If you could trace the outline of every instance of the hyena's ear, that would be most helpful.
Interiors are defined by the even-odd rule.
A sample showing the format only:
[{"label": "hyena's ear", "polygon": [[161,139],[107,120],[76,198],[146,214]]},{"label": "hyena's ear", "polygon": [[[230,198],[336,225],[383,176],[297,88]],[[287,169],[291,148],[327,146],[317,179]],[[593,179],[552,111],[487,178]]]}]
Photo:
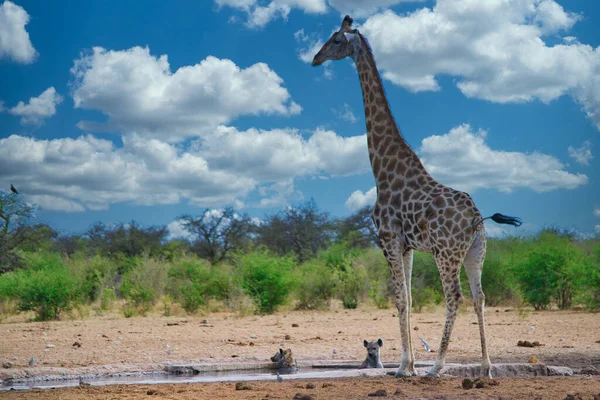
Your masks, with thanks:
[{"label": "hyena's ear", "polygon": [[383,346],[383,341],[380,337],[377,342],[380,348],[381,347]]},{"label": "hyena's ear", "polygon": [[363,341],[364,347],[368,347],[369,342],[366,340]]},{"label": "hyena's ear", "polygon": [[283,355],[284,351],[281,347],[280,350],[280,354]]}]

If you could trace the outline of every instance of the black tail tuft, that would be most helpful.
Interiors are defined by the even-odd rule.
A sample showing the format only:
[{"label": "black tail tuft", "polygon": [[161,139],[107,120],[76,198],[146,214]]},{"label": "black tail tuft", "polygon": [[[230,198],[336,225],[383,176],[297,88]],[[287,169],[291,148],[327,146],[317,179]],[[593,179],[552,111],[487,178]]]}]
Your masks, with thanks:
[{"label": "black tail tuft", "polygon": [[501,224],[507,224],[512,225],[516,227],[518,227],[522,225],[522,219],[518,217],[514,217],[506,216],[502,214],[498,213],[496,213],[490,217],[484,219],[486,219],[491,218],[494,222]]}]

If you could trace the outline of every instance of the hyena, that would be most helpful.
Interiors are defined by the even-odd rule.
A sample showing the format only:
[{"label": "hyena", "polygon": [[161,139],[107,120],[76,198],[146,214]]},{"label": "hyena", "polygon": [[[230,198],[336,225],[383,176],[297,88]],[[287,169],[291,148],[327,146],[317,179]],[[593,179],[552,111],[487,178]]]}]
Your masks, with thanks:
[{"label": "hyena", "polygon": [[383,340],[379,338],[377,341],[368,342],[367,340],[364,340],[364,346],[367,350],[367,356],[363,363],[361,364],[360,368],[383,368],[383,364],[381,363],[380,356],[380,349],[383,345]]},{"label": "hyena", "polygon": [[276,368],[281,371],[293,371],[297,370],[297,365],[296,361],[293,356],[291,349],[284,349],[280,349],[271,359],[272,362],[276,363]]}]

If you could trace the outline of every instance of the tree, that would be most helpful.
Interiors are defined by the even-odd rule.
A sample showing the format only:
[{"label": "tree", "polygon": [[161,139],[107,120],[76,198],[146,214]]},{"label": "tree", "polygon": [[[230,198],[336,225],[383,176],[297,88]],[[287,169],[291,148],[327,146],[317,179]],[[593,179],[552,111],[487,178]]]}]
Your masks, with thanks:
[{"label": "tree", "polygon": [[99,222],[92,225],[86,234],[88,241],[87,245],[89,250],[100,255],[111,256],[122,255],[128,257],[140,256],[146,254],[152,256],[156,256],[161,254],[162,245],[168,234],[168,228],[165,226],[153,226],[145,228],[140,226],[134,221],[126,225],[121,223],[112,227],[108,227],[102,223]]},{"label": "tree", "polygon": [[350,247],[369,248],[367,247],[378,246],[379,242],[379,238],[378,233],[371,216],[373,206],[365,206],[353,214],[345,218],[338,220],[336,224],[337,239],[341,242],[347,242]]},{"label": "tree", "polygon": [[231,206],[222,210],[206,209],[201,216],[196,217],[186,214],[178,218],[183,227],[189,234],[193,236],[191,250],[200,257],[208,260],[213,264],[219,263],[228,257],[232,252],[245,246],[250,240],[250,233],[254,230],[255,226],[250,218],[247,214],[240,214],[234,211]]},{"label": "tree", "polygon": [[267,216],[265,222],[258,228],[258,241],[276,254],[283,255],[294,253],[300,263],[317,255],[319,250],[327,248],[330,243],[333,231],[331,222],[327,213],[320,211],[315,201],[313,199],[297,207],[289,207],[274,215]]},{"label": "tree", "polygon": [[0,190],[0,273],[8,271],[17,268],[19,264],[19,258],[15,251],[18,246],[26,242],[30,237],[28,234],[30,230],[27,224],[34,217],[38,206],[27,203],[18,193]]}]

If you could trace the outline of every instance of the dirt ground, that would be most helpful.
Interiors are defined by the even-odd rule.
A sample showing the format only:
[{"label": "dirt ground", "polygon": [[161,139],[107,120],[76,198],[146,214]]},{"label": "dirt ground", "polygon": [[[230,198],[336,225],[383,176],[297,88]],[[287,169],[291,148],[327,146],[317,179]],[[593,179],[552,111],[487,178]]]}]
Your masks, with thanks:
[{"label": "dirt ground", "polygon": [[[290,311],[269,316],[251,316],[239,318],[232,314],[211,314],[200,316],[149,317],[125,319],[115,313],[85,319],[37,323],[18,322],[14,319],[0,324],[0,361],[13,362],[12,368],[0,370],[0,380],[19,373],[37,377],[64,368],[78,368],[87,372],[160,370],[167,364],[190,363],[226,363],[265,362],[282,346],[292,349],[298,361],[310,364],[312,360],[328,360],[334,363],[351,360],[359,364],[365,356],[362,340],[383,338],[382,358],[384,363],[398,363],[401,355],[398,321],[394,309],[382,310],[363,308],[356,310],[339,309],[325,312]],[[0,399],[144,399],[150,398],[196,399],[236,398],[241,399],[293,398],[296,393],[309,395],[316,399],[362,399],[378,390],[385,390],[390,398],[463,398],[564,399],[569,394],[586,399],[600,398],[600,375],[593,375],[594,369],[600,370],[600,315],[574,311],[525,312],[507,308],[488,308],[486,314],[489,351],[492,362],[524,363],[533,356],[546,365],[569,366],[582,375],[571,377],[499,378],[486,388],[465,390],[457,378],[430,379],[426,378],[396,379],[392,377],[373,377],[303,380],[248,382],[252,390],[236,390],[233,382],[156,385],[124,385],[43,390],[0,392]],[[475,313],[464,309],[456,323],[447,358],[447,363],[479,363],[480,343]],[[445,317],[443,309],[412,315],[413,343],[417,361],[433,361],[436,352],[427,353],[417,337],[422,337],[437,351]],[[519,340],[537,341],[543,346],[532,348],[516,346]],[[33,368],[26,365],[33,355],[37,361]],[[308,383],[315,387],[306,389]]]}]

